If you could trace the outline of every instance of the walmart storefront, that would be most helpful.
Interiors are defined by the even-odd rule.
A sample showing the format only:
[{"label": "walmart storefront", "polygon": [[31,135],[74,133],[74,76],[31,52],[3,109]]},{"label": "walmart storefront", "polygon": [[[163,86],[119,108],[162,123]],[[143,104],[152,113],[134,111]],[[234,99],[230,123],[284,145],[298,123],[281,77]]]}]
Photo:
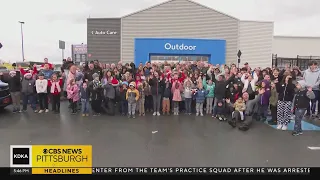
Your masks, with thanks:
[{"label": "walmart storefront", "polygon": [[161,38],[136,38],[134,46],[135,47],[134,56],[134,60],[135,64],[144,63],[148,61],[173,61],[175,62],[188,60],[189,61],[200,60],[207,61],[211,63],[219,64],[223,64],[225,61],[225,40],[218,40],[196,39],[183,39]]},{"label": "walmart storefront", "polygon": [[265,22],[241,21],[238,19],[197,3],[190,0],[171,0],[119,18],[89,18],[87,21],[87,38],[88,60],[98,59],[106,63],[113,63],[121,60],[124,62],[133,62],[137,63],[151,61],[172,61],[176,62],[186,60],[190,61],[201,60],[207,61],[214,64],[228,64],[237,62],[237,53],[239,49],[242,51],[242,57],[253,66],[270,66],[272,53],[273,23]]}]

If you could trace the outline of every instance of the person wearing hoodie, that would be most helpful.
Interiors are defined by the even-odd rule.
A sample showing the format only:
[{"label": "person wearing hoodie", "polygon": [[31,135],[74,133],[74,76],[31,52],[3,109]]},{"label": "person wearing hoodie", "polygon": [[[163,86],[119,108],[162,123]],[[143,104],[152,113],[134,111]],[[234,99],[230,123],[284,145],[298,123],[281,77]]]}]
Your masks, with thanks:
[{"label": "person wearing hoodie", "polygon": [[[315,95],[315,98],[311,100],[311,107],[308,107],[307,111],[306,116],[315,115],[316,103],[318,100],[318,107],[320,107],[320,93],[319,89],[320,81],[320,70],[319,70],[317,62],[311,62],[309,69],[307,69],[304,73],[303,78],[305,81],[307,87],[312,87],[312,89]],[[319,110],[318,111],[319,113]]]},{"label": "person wearing hoodie", "polygon": [[268,123],[268,124],[273,125],[277,125],[277,110],[278,94],[276,88],[276,86],[274,82],[272,80],[271,84],[271,88],[270,93],[271,94],[269,100],[271,115],[271,119]]},{"label": "person wearing hoodie", "polygon": [[261,95],[259,106],[259,111],[258,116],[259,116],[258,120],[263,121],[263,122],[266,121],[268,115],[269,101],[271,93],[270,89],[270,85],[269,81],[265,80],[262,80],[261,84],[261,88],[265,89],[264,90],[264,93],[262,94]]},{"label": "person wearing hoodie", "polygon": [[212,108],[213,104],[214,96],[215,83],[210,79],[209,79],[207,84],[206,76],[204,76],[203,79],[203,83],[204,89],[208,91],[208,93],[206,97],[206,113],[207,115],[211,113],[213,113],[213,106]]},{"label": "person wearing hoodie", "polygon": [[44,74],[40,73],[39,72],[38,78],[40,78],[36,80],[36,90],[38,95],[40,108],[39,113],[43,113],[44,112],[48,113],[49,112],[48,105],[48,97],[47,93],[48,89],[48,81],[49,80],[45,79]]},{"label": "person wearing hoodie", "polygon": [[306,90],[306,84],[304,80],[301,80],[296,83],[296,85],[297,91],[296,91],[293,102],[293,106],[295,111],[295,119],[294,130],[292,133],[293,137],[294,136],[302,135],[302,131],[301,122],[304,115],[309,105],[310,100],[314,99],[315,98],[315,94],[313,91],[312,87],[308,87]]},{"label": "person wearing hoodie", "polygon": [[23,112],[25,112],[27,111],[27,107],[29,101],[31,105],[31,107],[36,114],[37,112],[36,108],[35,95],[35,81],[36,80],[32,79],[32,74],[30,73],[26,73],[24,76],[24,77],[21,84],[22,84],[22,90],[21,90],[23,98]]},{"label": "person wearing hoodie", "polygon": [[135,118],[135,115],[137,102],[139,99],[139,92],[136,88],[136,86],[135,82],[131,82],[129,85],[129,89],[127,91],[126,95],[126,99],[128,102],[128,118]]},{"label": "person wearing hoodie", "polygon": [[218,100],[217,105],[218,106],[215,106],[213,110],[213,114],[216,115],[213,117],[215,117],[221,121],[226,121],[227,119],[225,115],[226,114],[224,102],[223,100]]},{"label": "person wearing hoodie", "polygon": [[218,101],[221,100],[225,99],[226,95],[226,90],[227,92],[226,86],[232,81],[234,81],[234,76],[233,72],[230,72],[230,77],[226,81],[222,75],[218,75],[218,79],[217,80],[214,76],[213,79],[214,84],[215,83],[214,93],[215,95],[214,104],[213,108],[214,107],[216,106]]},{"label": "person wearing hoodie", "polygon": [[21,90],[20,71],[11,71],[9,72],[9,76],[7,76],[7,78],[4,77],[2,72],[0,72],[0,80],[4,82],[9,84],[9,89],[12,101],[13,107],[13,113],[22,112],[20,111],[20,107],[21,101],[20,103],[21,95]]},{"label": "person wearing hoodie", "polygon": [[72,114],[76,114],[77,112],[77,104],[79,100],[79,88],[77,84],[76,83],[75,79],[71,79],[69,84],[67,88],[68,99],[72,100],[71,101],[71,104]]},{"label": "person wearing hoodie", "polygon": [[285,74],[281,82],[277,82],[276,85],[277,90],[278,94],[278,98],[277,111],[277,118],[278,124],[277,129],[287,130],[287,125],[288,125],[290,121],[291,111],[292,102],[294,97],[295,87],[295,86],[292,82],[292,78],[291,74]]},{"label": "person wearing hoodie", "polygon": [[203,86],[201,82],[199,84],[198,82],[198,87],[197,89],[193,91],[196,101],[196,116],[203,116],[203,106],[205,99],[205,98],[208,93],[209,92],[205,90],[204,91]]},{"label": "person wearing hoodie", "polygon": [[190,78],[187,78],[184,83],[184,90],[183,94],[185,99],[185,105],[186,113],[187,115],[191,115],[192,114],[192,110],[191,107],[193,94],[192,89],[193,87],[192,82]]},{"label": "person wearing hoodie", "polygon": [[94,72],[92,79],[94,79],[90,82],[88,87],[89,87],[91,102],[91,107],[93,111],[93,116],[100,116],[101,114],[101,108],[103,96],[103,88],[100,80],[99,79],[99,74],[95,73]]},{"label": "person wearing hoodie", "polygon": [[173,109],[174,115],[179,115],[179,104],[182,100],[181,93],[183,90],[183,86],[178,79],[175,79],[173,83],[172,82],[172,87],[171,89],[173,97],[172,96],[173,105]]},{"label": "person wearing hoodie", "polygon": [[138,82],[137,86],[138,86],[139,95],[138,106],[139,116],[145,116],[145,106],[144,108],[145,102],[145,91],[144,89],[147,84],[143,81],[139,82]]}]

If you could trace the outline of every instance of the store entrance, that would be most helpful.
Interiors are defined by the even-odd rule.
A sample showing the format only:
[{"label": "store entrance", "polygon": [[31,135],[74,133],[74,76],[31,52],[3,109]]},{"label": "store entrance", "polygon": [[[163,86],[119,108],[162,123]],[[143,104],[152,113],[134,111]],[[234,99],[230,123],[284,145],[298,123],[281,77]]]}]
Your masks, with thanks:
[{"label": "store entrance", "polygon": [[190,61],[203,61],[208,62],[209,58],[209,56],[203,55],[150,55],[150,61],[153,62],[160,62],[164,61],[171,62]]}]

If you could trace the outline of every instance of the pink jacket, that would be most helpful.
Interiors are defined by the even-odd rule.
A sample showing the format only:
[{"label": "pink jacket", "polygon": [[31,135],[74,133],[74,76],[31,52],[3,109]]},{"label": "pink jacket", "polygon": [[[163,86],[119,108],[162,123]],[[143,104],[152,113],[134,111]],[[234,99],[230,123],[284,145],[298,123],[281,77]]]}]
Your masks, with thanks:
[{"label": "pink jacket", "polygon": [[183,89],[183,85],[179,82],[173,82],[171,91],[172,91],[173,96],[172,100],[175,101],[179,102],[182,101],[181,93]]},{"label": "pink jacket", "polygon": [[67,81],[66,82],[68,87],[70,83],[71,78],[72,79],[75,79],[75,77],[76,79],[75,74],[71,73],[71,71],[70,70],[67,77]]},{"label": "pink jacket", "polygon": [[73,101],[74,102],[78,101],[80,99],[79,94],[79,86],[78,88],[77,84],[73,85],[68,85],[67,90],[67,97],[68,99],[72,99]]}]

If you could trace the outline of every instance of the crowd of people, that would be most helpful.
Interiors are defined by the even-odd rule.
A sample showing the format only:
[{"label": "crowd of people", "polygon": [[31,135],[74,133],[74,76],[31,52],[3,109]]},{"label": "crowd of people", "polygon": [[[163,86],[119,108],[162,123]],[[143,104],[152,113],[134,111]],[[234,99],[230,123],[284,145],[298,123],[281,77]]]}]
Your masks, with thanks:
[{"label": "crowd of people", "polygon": [[[0,73],[1,81],[8,83],[12,99],[13,113],[26,112],[29,102],[34,113],[49,113],[49,101],[52,105],[51,110],[55,113],[60,113],[60,98],[62,94],[69,100],[69,107],[72,114],[81,113],[84,117],[92,115],[99,116],[104,112],[112,117],[118,113],[129,118],[136,118],[136,115],[143,116],[150,112],[153,116],[170,115],[178,116],[182,113],[198,116],[208,116],[221,121],[226,121],[233,127],[237,127],[241,130],[248,130],[253,121],[267,121],[267,117],[271,114],[271,118],[268,123],[274,125],[280,130],[287,130],[291,117],[295,115],[295,122],[293,135],[302,135],[301,119],[305,116],[315,117],[316,102],[320,103],[320,94],[319,90],[320,80],[320,72],[316,62],[312,62],[309,69],[303,72],[297,67],[288,66],[284,69],[280,70],[275,67],[262,69],[258,67],[252,70],[247,62],[241,69],[234,64],[229,65],[215,65],[200,61],[172,63],[165,62],[161,63],[155,63],[137,64],[131,63],[103,64],[96,60],[80,66],[74,65],[70,57],[64,61],[60,75],[53,72],[54,65],[50,64],[46,58],[43,66],[39,70],[35,64],[29,71],[18,67],[14,71],[10,71],[9,76],[5,77]],[[20,110],[20,97],[23,102]]]}]

